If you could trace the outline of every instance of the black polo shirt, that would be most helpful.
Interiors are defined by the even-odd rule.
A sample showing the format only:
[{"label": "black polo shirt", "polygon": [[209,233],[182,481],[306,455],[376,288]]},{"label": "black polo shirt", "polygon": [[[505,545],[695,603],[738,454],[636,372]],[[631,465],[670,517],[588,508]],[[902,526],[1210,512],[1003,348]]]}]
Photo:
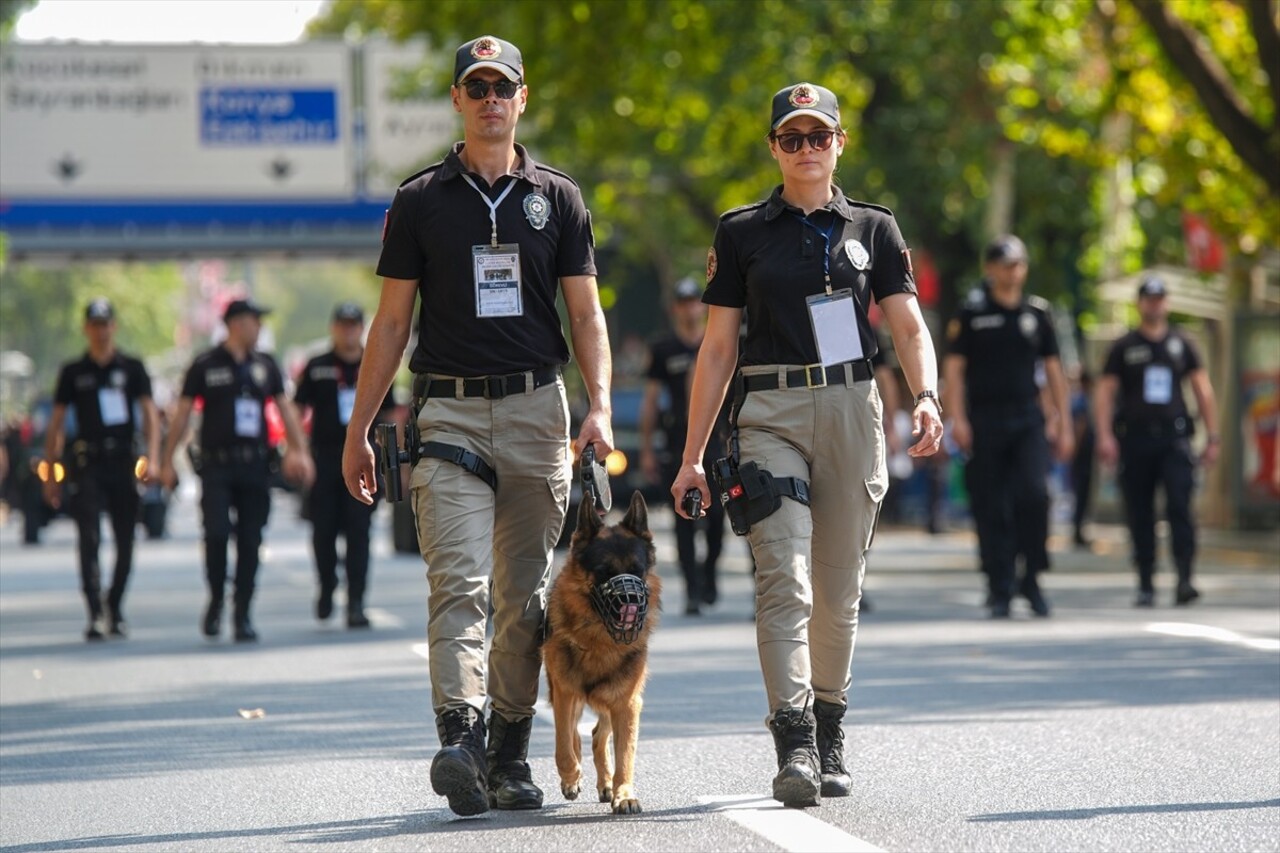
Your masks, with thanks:
[{"label": "black polo shirt", "polygon": [[1118,339],[1111,347],[1104,366],[1104,374],[1117,377],[1119,381],[1119,401],[1116,411],[1116,420],[1130,425],[1173,425],[1180,417],[1186,425],[1190,420],[1182,390],[1182,382],[1188,374],[1203,367],[1201,357],[1192,342],[1177,330],[1170,328],[1163,340],[1151,340],[1135,329]]},{"label": "black polo shirt", "polygon": [[[467,172],[458,155],[464,144],[459,142],[444,160],[403,182],[388,212],[378,276],[419,281],[420,310],[419,341],[410,361],[411,370],[458,376],[476,376],[515,373],[570,360],[556,303],[559,278],[596,274],[590,217],[576,183],[563,173],[534,162],[522,145],[515,146],[520,162],[514,172],[490,186],[478,175]],[[490,208],[463,176],[464,172],[493,201],[514,181],[514,186],[496,210],[498,244],[519,243],[523,316],[477,318],[472,248],[491,244]]]},{"label": "black polo shirt", "polygon": [[59,405],[74,406],[77,420],[78,437],[94,444],[100,444],[108,440],[122,450],[131,450],[133,437],[138,427],[135,418],[135,405],[140,399],[152,397],[152,384],[142,362],[117,351],[106,364],[100,365],[86,353],[82,358],[65,363],[60,369],[55,388],[54,402]]},{"label": "black polo shirt", "polygon": [[[324,452],[341,452],[344,445],[347,426],[350,417],[361,360],[350,362],[342,360],[335,351],[331,350],[309,360],[299,378],[294,399],[298,406],[312,408],[311,431],[311,447],[314,456]],[[389,389],[380,409],[382,411],[393,408],[395,403],[393,390]]]},{"label": "black polo shirt", "polygon": [[689,375],[696,359],[698,347],[688,345],[676,334],[669,334],[653,342],[650,347],[650,358],[646,378],[660,383],[667,392],[669,404],[661,414],[661,425],[668,438],[668,447],[674,447],[673,440],[682,443],[687,430],[688,415]]},{"label": "black polo shirt", "polygon": [[242,362],[237,362],[225,346],[217,346],[196,358],[188,370],[182,388],[182,397],[203,400],[202,418],[200,429],[200,446],[204,451],[249,447],[265,448],[268,444],[265,405],[267,400],[284,393],[282,375],[274,359],[266,353],[253,352]]},{"label": "black polo shirt", "polygon": [[829,242],[829,264],[832,290],[851,288],[854,295],[856,319],[864,357],[871,358],[877,351],[876,337],[866,315],[871,295],[878,301],[897,293],[916,293],[908,251],[891,211],[885,208],[847,199],[839,188],[833,187],[833,201],[808,216],[783,201],[779,185],[769,199],[730,211],[721,216],[708,259],[708,284],[702,300],[710,305],[747,309],[748,324],[741,364],[813,364],[819,360],[806,297],[825,292],[823,260],[824,242]]},{"label": "black polo shirt", "polygon": [[1050,305],[1045,299],[1026,295],[1014,308],[1005,308],[991,297],[987,284],[969,295],[948,327],[949,353],[965,357],[965,380],[968,411],[980,411],[985,408],[1002,409],[1039,406],[1039,389],[1035,378],[1037,361],[1060,354]]}]

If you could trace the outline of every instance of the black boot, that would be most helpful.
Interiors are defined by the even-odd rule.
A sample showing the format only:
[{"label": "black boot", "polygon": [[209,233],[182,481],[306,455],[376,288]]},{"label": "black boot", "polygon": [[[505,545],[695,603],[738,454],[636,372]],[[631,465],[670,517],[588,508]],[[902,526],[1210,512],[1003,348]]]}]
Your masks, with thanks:
[{"label": "black boot", "polygon": [[851,779],[845,766],[843,753],[844,739],[842,722],[847,705],[830,703],[815,699],[814,710],[817,726],[816,738],[821,770],[821,794],[826,797],[844,797],[849,795],[851,788]]},{"label": "black boot", "polygon": [[348,601],[346,622],[349,629],[361,629],[371,627],[371,623],[364,611],[362,601],[357,599]]},{"label": "black boot", "polygon": [[102,608],[100,600],[95,595],[87,598],[88,623],[84,635],[86,642],[97,642],[105,639]]},{"label": "black boot", "polygon": [[202,631],[205,636],[212,639],[217,637],[220,632],[220,626],[223,604],[223,599],[219,597],[209,599],[203,619],[202,626]]},{"label": "black boot", "polygon": [[434,793],[447,797],[450,809],[457,814],[466,816],[484,813],[490,808],[486,787],[485,726],[479,711],[469,706],[447,710],[437,718],[437,728],[442,747],[433,759],[431,767],[431,780]]},{"label": "black boot", "polygon": [[127,623],[122,612],[120,600],[112,595],[103,600],[103,607],[107,633],[114,637],[123,638],[127,637]]},{"label": "black boot", "polygon": [[820,804],[820,786],[821,776],[816,743],[816,721],[813,713],[807,706],[803,708],[786,708],[776,711],[769,725],[775,740],[779,770],[773,781],[773,798],[790,807],[816,806]]},{"label": "black boot", "polygon": [[489,733],[486,757],[488,799],[491,807],[504,810],[527,810],[542,808],[544,792],[533,783],[527,758],[532,722],[532,715],[511,721],[492,711],[489,720]]},{"label": "black boot", "polygon": [[249,617],[250,600],[246,598],[236,598],[234,612],[234,638],[236,642],[256,642],[258,637]]}]

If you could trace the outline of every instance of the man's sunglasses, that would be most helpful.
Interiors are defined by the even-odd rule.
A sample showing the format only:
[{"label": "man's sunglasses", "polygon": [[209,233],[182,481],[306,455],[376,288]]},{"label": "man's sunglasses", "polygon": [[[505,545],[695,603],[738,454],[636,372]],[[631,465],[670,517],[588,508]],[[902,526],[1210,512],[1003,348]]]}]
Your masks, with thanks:
[{"label": "man's sunglasses", "polygon": [[499,99],[508,100],[514,97],[521,87],[521,83],[511,81],[506,79],[493,82],[481,79],[467,80],[462,86],[472,100],[480,100],[487,97],[491,87]]},{"label": "man's sunglasses", "polygon": [[807,134],[795,133],[775,134],[771,133],[770,136],[785,153],[792,154],[796,153],[800,150],[803,143],[807,141],[811,148],[815,151],[825,151],[830,147],[836,135],[836,130],[818,130]]}]

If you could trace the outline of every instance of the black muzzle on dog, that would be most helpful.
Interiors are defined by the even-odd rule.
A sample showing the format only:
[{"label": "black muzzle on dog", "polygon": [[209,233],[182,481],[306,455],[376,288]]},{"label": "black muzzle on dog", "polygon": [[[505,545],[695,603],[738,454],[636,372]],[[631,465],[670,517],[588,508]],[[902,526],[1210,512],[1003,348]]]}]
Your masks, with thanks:
[{"label": "black muzzle on dog", "polygon": [[634,642],[643,629],[648,610],[649,590],[642,578],[631,574],[621,574],[592,586],[590,596],[592,604],[602,619],[609,634],[617,642],[628,644]]}]

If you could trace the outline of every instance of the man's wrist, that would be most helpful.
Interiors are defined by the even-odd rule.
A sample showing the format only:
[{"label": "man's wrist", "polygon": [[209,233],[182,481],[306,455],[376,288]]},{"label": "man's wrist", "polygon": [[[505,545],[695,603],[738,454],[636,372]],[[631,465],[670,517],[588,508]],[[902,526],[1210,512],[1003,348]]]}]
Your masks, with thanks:
[{"label": "man's wrist", "polygon": [[1216,432],[1210,432],[1207,437],[1207,443],[1211,445],[1217,445],[1221,443],[1221,435]]}]

